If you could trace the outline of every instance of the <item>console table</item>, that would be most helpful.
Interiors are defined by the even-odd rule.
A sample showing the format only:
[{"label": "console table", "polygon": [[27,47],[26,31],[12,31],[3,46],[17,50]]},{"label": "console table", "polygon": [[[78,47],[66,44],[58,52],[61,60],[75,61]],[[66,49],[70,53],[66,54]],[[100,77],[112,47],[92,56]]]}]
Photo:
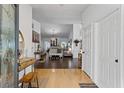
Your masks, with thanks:
[{"label": "console table", "polygon": [[[24,82],[25,83],[29,83],[29,87],[31,87],[31,82],[36,73],[34,70],[34,68],[35,58],[29,57],[25,57],[27,58],[23,58],[19,60],[19,66],[18,70],[19,74],[19,86],[23,87]],[[38,81],[38,80],[37,79],[37,81]]]},{"label": "console table", "polygon": [[35,59],[34,58],[26,57],[28,58],[23,58],[19,60],[19,66],[18,70],[19,72],[32,65],[35,63]]}]

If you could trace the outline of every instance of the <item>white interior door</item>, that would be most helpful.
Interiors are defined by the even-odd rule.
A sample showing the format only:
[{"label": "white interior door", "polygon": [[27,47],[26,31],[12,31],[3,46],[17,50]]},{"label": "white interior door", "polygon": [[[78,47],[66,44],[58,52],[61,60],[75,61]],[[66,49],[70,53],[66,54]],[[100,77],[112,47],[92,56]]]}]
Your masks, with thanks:
[{"label": "white interior door", "polygon": [[99,44],[98,49],[99,54],[98,56],[99,60],[98,65],[99,63],[98,68],[99,74],[98,78],[100,83],[100,87],[119,87],[120,81],[119,82],[120,78],[119,80],[120,74],[119,63],[120,57],[120,33],[121,29],[120,31],[121,26],[120,21],[121,23],[120,15],[120,11],[119,9],[115,11],[108,16],[103,19],[99,22],[98,31],[99,29],[98,46]]},{"label": "white interior door", "polygon": [[84,28],[83,37],[83,63],[82,61],[84,71],[90,76],[91,76],[91,25],[88,26]]}]

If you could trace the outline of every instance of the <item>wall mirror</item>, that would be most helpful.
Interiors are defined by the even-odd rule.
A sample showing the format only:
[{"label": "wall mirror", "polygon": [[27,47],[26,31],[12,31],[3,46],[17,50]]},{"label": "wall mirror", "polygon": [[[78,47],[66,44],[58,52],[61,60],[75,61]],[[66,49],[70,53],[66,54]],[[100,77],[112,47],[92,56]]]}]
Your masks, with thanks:
[{"label": "wall mirror", "polygon": [[24,43],[24,39],[23,35],[21,31],[19,31],[19,58],[23,58],[24,56],[24,47],[25,47]]}]

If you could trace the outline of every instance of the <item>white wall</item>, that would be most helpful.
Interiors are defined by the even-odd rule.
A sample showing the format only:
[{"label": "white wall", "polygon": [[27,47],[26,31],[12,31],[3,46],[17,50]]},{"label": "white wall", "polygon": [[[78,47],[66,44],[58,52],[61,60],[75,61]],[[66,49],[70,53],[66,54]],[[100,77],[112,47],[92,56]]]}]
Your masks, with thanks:
[{"label": "white wall", "polygon": [[94,79],[94,82],[99,86],[101,82],[98,80],[101,78],[97,78],[97,77],[99,73],[98,74],[99,69],[97,67],[100,60],[98,62],[98,56],[97,52],[98,54],[97,47],[98,46],[96,42],[99,38],[95,37],[100,35],[95,32],[99,31],[97,29],[97,25],[94,24],[97,24],[97,22],[107,16],[111,13],[118,8],[120,8],[120,7],[119,3],[118,5],[111,5],[107,4],[109,5],[90,5],[82,14],[82,21],[83,27],[85,27],[89,25],[94,25],[93,29],[93,31],[95,31],[94,35],[95,33],[94,41],[95,45],[94,46],[94,50],[95,52],[94,53],[95,57],[94,55],[95,58],[93,62],[95,62],[92,64],[95,64],[95,69],[94,67],[95,71],[95,75],[94,73],[95,77],[93,75]]},{"label": "white wall", "polygon": [[85,26],[95,22],[101,19],[116,9],[120,7],[120,5],[118,4],[99,4],[95,5],[90,5],[82,14],[82,22],[83,26]]},{"label": "white wall", "polygon": [[19,29],[22,33],[24,37],[24,42],[25,40],[24,44],[25,44],[24,56],[31,57],[33,56],[32,51],[32,7],[28,5],[19,5]]},{"label": "white wall", "polygon": [[[24,42],[25,46],[24,51],[24,57],[34,57],[32,50],[32,7],[28,5],[19,5],[19,29],[22,33],[24,37]],[[24,72],[24,71],[23,69],[20,73],[19,71],[19,79],[23,76]],[[27,68],[26,69],[26,73],[30,72],[31,70],[31,66]]]},{"label": "white wall", "polygon": [[73,35],[72,44],[72,48],[73,58],[78,58],[78,54],[80,50],[80,43],[78,43],[78,46],[75,45],[74,40],[78,39],[78,40],[82,39],[80,38],[81,36],[80,31],[81,33],[81,24],[73,24]]}]

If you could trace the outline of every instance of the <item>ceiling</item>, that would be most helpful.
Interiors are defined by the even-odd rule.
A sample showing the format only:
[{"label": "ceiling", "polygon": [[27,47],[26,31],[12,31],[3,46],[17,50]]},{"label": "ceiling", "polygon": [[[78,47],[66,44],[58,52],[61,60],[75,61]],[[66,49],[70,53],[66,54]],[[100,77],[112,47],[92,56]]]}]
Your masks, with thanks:
[{"label": "ceiling", "polygon": [[[81,16],[82,12],[89,6],[86,4],[33,4],[31,5],[32,7],[33,12],[32,10],[33,19],[34,19],[41,23],[42,27],[41,25],[41,33],[42,37],[50,37],[54,35],[54,33],[56,37],[68,37],[71,31],[72,33],[73,29],[73,25],[71,24],[80,23],[81,23]],[[56,31],[53,31],[54,30]]]},{"label": "ceiling", "polygon": [[64,24],[70,24],[77,23],[81,23],[81,15],[84,10],[88,7],[88,4],[32,4],[31,7],[32,5],[33,14],[33,18],[36,20],[40,21],[42,23],[49,23]]},{"label": "ceiling", "polygon": [[52,37],[54,37],[55,35],[55,37],[68,38],[70,33],[72,33],[73,29],[73,25],[71,24],[42,24],[41,27],[41,37],[49,37],[47,38]]}]

